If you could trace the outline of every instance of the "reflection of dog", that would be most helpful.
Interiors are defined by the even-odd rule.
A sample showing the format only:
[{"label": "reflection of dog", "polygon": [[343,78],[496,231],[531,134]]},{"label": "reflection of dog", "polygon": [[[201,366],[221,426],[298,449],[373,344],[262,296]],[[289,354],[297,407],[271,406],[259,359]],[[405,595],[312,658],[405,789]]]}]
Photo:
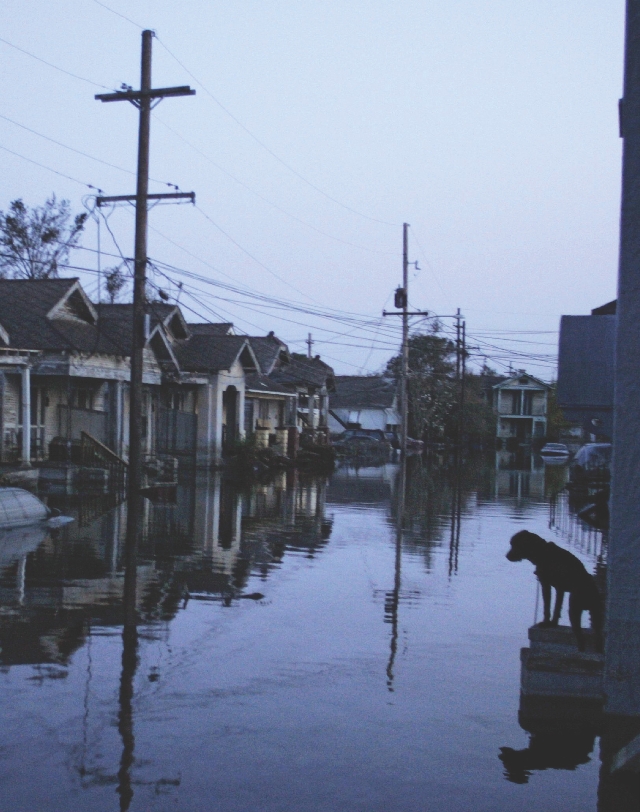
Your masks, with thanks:
[{"label": "reflection of dog", "polygon": [[[588,610],[591,615],[592,627],[595,633],[597,650],[602,652],[602,633],[603,617],[602,602],[594,577],[587,572],[584,566],[576,556],[533,533],[523,530],[511,537],[511,548],[506,556],[511,561],[530,560],[536,567],[535,573],[541,585],[544,605],[544,619],[540,626],[558,626],[565,591],[570,593],[569,606],[569,618],[581,652],[586,648],[581,627],[581,618],[583,610]],[[551,587],[556,589],[556,599],[553,616],[550,615]]]},{"label": "reflection of dog", "polygon": [[508,747],[501,747],[499,757],[505,768],[505,777],[513,783],[526,784],[532,772],[547,769],[556,769],[575,770],[579,765],[588,763],[595,743],[595,734],[591,732],[571,731],[565,732],[557,731],[532,734],[528,748],[519,751]]}]

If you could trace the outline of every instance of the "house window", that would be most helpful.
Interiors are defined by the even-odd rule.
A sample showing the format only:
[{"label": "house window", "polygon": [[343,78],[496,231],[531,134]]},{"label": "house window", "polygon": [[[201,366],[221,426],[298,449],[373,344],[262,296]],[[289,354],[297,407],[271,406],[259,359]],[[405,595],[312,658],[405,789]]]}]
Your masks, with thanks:
[{"label": "house window", "polygon": [[180,411],[184,411],[184,401],[185,397],[184,392],[170,392],[165,394],[165,407],[171,410]]},{"label": "house window", "polygon": [[529,391],[522,392],[522,404],[523,402],[522,410],[522,414],[527,415],[532,415],[533,396],[533,392]]},{"label": "house window", "polygon": [[515,415],[520,414],[521,392],[519,391],[511,391],[511,414]]},{"label": "house window", "polygon": [[94,393],[93,389],[87,388],[78,388],[74,390],[72,397],[73,404],[76,408],[88,410],[93,410],[94,406]]},{"label": "house window", "polygon": [[259,402],[259,419],[264,420],[269,420],[269,400],[260,399]]}]

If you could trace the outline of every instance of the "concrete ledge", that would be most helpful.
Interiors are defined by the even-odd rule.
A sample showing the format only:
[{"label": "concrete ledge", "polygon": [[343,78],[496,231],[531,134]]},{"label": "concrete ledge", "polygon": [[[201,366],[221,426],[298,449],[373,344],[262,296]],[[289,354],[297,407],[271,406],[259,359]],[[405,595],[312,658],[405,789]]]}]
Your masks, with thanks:
[{"label": "concrete ledge", "polygon": [[531,644],[531,650],[536,652],[543,651],[564,654],[568,648],[580,656],[590,653],[597,654],[595,648],[595,633],[590,629],[583,629],[586,651],[582,654],[578,651],[576,638],[570,626],[559,625],[555,627],[549,627],[533,626],[529,628],[528,637]]},{"label": "concrete ledge", "polygon": [[582,653],[569,649],[569,653],[560,653],[553,651],[535,651],[525,648],[521,652],[521,691],[525,695],[551,696],[601,700],[603,696],[603,655],[588,652]]}]

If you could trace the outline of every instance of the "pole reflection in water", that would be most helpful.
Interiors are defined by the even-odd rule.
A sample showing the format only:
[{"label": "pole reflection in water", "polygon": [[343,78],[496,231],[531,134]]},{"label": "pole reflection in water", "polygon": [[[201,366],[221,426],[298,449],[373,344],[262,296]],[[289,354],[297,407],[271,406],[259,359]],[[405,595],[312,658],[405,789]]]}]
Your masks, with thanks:
[{"label": "pole reflection in water", "polygon": [[406,497],[406,455],[403,454],[398,474],[398,503],[397,514],[394,571],[394,587],[391,593],[387,593],[385,604],[385,620],[391,623],[392,627],[389,658],[386,671],[388,691],[393,692],[394,668],[398,642],[398,613],[400,596],[401,580],[402,539]]},{"label": "pole reflection in water", "polygon": [[456,447],[454,466],[454,479],[452,495],[451,520],[449,559],[449,569],[448,573],[450,577],[458,571],[459,546],[460,542],[461,502],[462,501],[461,484],[461,461],[458,449]]},{"label": "pole reflection in water", "polygon": [[118,776],[117,792],[120,797],[120,811],[125,812],[129,809],[133,796],[131,771],[133,766],[135,743],[132,706],[134,691],[133,683],[138,663],[138,640],[136,606],[137,596],[137,554],[140,517],[142,512],[141,497],[132,498],[128,507],[127,528],[124,555],[125,576],[124,580],[123,605],[122,664],[119,697],[118,729],[122,742],[122,751]]}]

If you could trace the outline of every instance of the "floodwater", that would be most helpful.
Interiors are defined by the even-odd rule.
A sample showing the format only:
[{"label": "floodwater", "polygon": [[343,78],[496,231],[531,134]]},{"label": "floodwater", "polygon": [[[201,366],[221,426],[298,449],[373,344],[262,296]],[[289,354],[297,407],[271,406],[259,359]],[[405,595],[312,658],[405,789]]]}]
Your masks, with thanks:
[{"label": "floodwater", "polygon": [[[575,752],[559,756],[548,738],[532,736],[519,725],[520,648],[527,645],[527,629],[540,617],[532,565],[505,559],[511,534],[525,528],[572,549],[592,572],[603,555],[603,537],[574,518],[561,492],[565,469],[528,466],[526,470],[509,470],[502,459],[467,463],[457,480],[446,467],[414,465],[408,475],[403,528],[398,530],[398,466],[340,469],[327,479],[290,474],[241,489],[215,475],[179,486],[175,502],[145,503],[137,572],[138,640],[123,647],[122,575],[126,506],[106,497],[48,497],[76,521],[52,533],[18,531],[0,538],[0,809],[15,812],[143,810],[198,812],[365,812],[486,811],[588,812],[597,808],[599,762],[598,740],[587,734]],[[518,751],[507,769],[499,757],[503,747]]]}]

